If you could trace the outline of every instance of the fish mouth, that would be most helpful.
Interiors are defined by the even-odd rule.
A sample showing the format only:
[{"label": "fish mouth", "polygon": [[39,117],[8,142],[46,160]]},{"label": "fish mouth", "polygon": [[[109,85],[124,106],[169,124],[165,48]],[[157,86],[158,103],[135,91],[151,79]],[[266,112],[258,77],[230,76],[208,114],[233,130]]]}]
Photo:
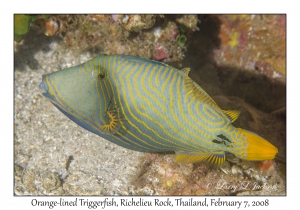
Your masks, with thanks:
[{"label": "fish mouth", "polygon": [[45,75],[43,75],[42,80],[43,81],[39,84],[38,88],[39,87],[40,94],[41,93],[46,93],[48,91],[46,86],[45,83]]},{"label": "fish mouth", "polygon": [[68,111],[65,106],[60,99],[56,97],[56,95],[53,90],[53,88],[49,82],[51,74],[46,74],[42,76],[42,80],[40,84],[38,85],[40,94],[41,94],[47,98],[51,103],[64,113]]}]

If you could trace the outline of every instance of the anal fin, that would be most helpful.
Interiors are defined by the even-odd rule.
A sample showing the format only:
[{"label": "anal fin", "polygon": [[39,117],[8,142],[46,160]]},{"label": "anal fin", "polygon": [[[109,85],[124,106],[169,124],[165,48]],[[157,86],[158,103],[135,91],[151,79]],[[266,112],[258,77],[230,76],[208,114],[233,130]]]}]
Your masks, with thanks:
[{"label": "anal fin", "polygon": [[225,153],[223,152],[219,152],[217,153],[176,153],[176,162],[187,163],[193,163],[202,161],[206,161],[214,165],[220,165],[224,163],[225,161]]}]

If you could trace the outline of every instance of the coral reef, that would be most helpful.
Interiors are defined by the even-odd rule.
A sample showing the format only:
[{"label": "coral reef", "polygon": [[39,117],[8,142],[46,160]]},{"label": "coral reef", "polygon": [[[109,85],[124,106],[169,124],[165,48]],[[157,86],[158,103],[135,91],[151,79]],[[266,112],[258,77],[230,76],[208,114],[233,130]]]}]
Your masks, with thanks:
[{"label": "coral reef", "polygon": [[49,15],[29,15],[19,14],[15,14],[14,17],[14,41],[17,42],[21,42],[23,38],[23,35],[27,33],[30,27],[30,24],[37,20],[37,19],[44,20],[45,20],[51,16]]},{"label": "coral reef", "polygon": [[18,14],[14,15],[14,41],[16,42],[20,42],[22,39],[22,35],[26,34],[28,32],[29,28],[29,24],[32,19],[35,19],[35,15],[34,17],[27,15]]},{"label": "coral reef", "polygon": [[39,29],[48,36],[61,36],[69,47],[79,51],[79,54],[92,49],[97,49],[98,52],[102,52],[108,54],[120,54],[137,55],[141,57],[158,60],[179,61],[183,59],[186,45],[187,37],[183,34],[180,36],[178,28],[184,26],[189,33],[199,29],[197,25],[200,23],[196,15],[179,15],[174,17],[166,15],[120,15],[91,15],[51,15],[49,19],[39,19],[33,23],[40,28]]},{"label": "coral reef", "polygon": [[221,40],[221,44],[220,48],[214,51],[214,57],[218,65],[227,65],[235,67],[242,68],[249,70],[255,70],[272,78],[276,78],[281,77],[285,80],[286,68],[285,64],[286,60],[286,15],[217,15],[221,22],[221,27],[219,37]]},{"label": "coral reef", "polygon": [[270,166],[266,166],[264,162],[253,162],[240,160],[232,155],[227,155],[227,161],[219,167],[216,167],[204,162],[195,164],[178,164],[174,162],[174,155],[162,154],[146,154],[147,159],[144,170],[142,174],[136,182],[137,190],[134,192],[138,195],[267,195],[285,195],[284,181],[277,173],[273,161],[268,161]]},{"label": "coral reef", "polygon": [[197,26],[197,25],[199,21],[196,15],[182,15],[184,16],[180,16],[175,20],[179,23],[189,29],[193,31],[198,30],[200,29]]}]

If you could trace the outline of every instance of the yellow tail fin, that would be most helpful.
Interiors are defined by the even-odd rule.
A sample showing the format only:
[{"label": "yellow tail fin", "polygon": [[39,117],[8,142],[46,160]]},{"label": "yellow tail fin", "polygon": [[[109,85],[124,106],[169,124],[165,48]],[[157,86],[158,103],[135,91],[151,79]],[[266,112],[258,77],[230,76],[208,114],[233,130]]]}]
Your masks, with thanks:
[{"label": "yellow tail fin", "polygon": [[242,159],[249,160],[259,161],[262,160],[269,160],[274,159],[276,154],[278,153],[278,149],[269,142],[256,134],[249,131],[243,130],[242,133],[243,134],[247,137],[245,139],[247,142],[248,146],[246,152],[247,157]]}]

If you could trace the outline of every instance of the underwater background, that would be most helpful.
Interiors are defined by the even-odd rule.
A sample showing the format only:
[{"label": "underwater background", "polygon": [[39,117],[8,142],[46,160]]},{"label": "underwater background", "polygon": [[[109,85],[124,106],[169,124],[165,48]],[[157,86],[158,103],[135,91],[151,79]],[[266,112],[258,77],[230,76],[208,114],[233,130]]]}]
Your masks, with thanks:
[{"label": "underwater background", "polygon": [[[15,15],[14,54],[14,92],[14,157],[15,195],[21,195],[285,195],[286,169],[286,15],[124,15]],[[217,103],[223,109],[240,110],[242,115],[233,123],[237,127],[241,127],[259,134],[278,148],[279,152],[273,161],[250,162],[241,160],[229,154],[225,163],[219,168],[204,162],[193,164],[175,164],[173,154],[159,154],[135,152],[115,145],[81,128],[59,112],[55,107],[39,94],[38,85],[43,75],[82,63],[94,57],[100,53],[134,55],[167,63],[179,69],[187,67],[191,68],[189,76],[201,86]]]}]

